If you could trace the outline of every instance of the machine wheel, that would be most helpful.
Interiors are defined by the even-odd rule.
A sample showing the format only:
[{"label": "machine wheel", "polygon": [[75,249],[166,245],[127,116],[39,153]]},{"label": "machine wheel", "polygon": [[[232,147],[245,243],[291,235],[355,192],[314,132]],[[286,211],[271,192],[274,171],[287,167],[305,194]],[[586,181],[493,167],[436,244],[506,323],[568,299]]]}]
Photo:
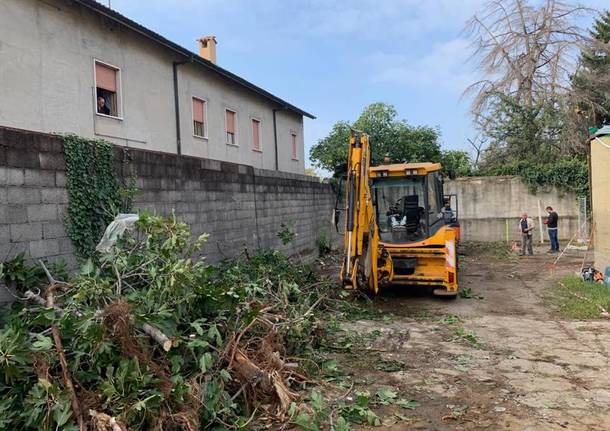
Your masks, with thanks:
[{"label": "machine wheel", "polygon": [[444,288],[437,288],[433,290],[433,295],[436,296],[442,297],[447,299],[452,300],[456,299],[458,295],[458,292],[450,292],[448,291]]}]

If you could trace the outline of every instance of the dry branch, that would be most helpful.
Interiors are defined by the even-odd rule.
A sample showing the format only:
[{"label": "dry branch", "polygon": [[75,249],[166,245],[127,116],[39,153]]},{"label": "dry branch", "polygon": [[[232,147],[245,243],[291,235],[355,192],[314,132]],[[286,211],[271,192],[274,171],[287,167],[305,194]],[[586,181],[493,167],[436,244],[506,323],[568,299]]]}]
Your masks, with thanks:
[{"label": "dry branch", "polygon": [[[172,346],[172,342],[170,338],[157,328],[147,323],[144,323],[140,329],[156,342],[161,345],[164,351],[169,351]],[[24,293],[25,299],[36,303],[44,307],[50,308],[45,300],[39,295],[29,290]],[[63,309],[57,305],[53,304],[53,308],[62,316],[65,312]],[[104,310],[98,310],[94,313],[94,317],[98,318],[102,316]],[[76,311],[77,316],[82,316],[80,312]]]},{"label": "dry branch", "polygon": [[137,338],[134,334],[134,320],[130,311],[131,307],[127,302],[119,300],[108,305],[104,310],[102,314],[105,326],[110,330],[110,334],[117,342],[123,355],[132,358],[137,358],[139,362],[148,366],[159,379],[159,388],[166,396],[170,394],[175,384],[171,381],[167,367],[162,358],[160,362],[153,359],[151,352],[147,348],[142,346]]},{"label": "dry branch", "polygon": [[286,412],[290,406],[291,402],[296,398],[296,394],[289,390],[282,378],[279,372],[275,371],[271,373],[271,377],[274,387],[276,393],[281,407],[281,412]]},{"label": "dry branch", "polygon": [[26,300],[29,300],[34,302],[38,304],[43,307],[47,307],[47,301],[44,300],[40,295],[36,294],[30,290],[29,290],[25,292],[24,296]]},{"label": "dry branch", "polygon": [[579,6],[573,6],[554,0],[545,0],[540,6],[533,6],[526,0],[492,0],[480,15],[473,16],[467,26],[466,31],[471,38],[474,51],[472,57],[482,74],[493,78],[480,80],[467,88],[465,94],[474,94],[472,110],[477,117],[484,113],[497,94],[514,97],[517,102],[530,108],[537,103],[553,101],[569,90],[571,75],[576,71],[578,51],[588,39],[586,31],[575,24],[574,17],[590,12],[590,9]]},{"label": "dry branch", "polygon": [[147,323],[142,324],[142,330],[148,335],[155,341],[162,346],[163,350],[167,352],[171,349],[172,345],[171,339],[166,336],[163,332]]},{"label": "dry branch", "polygon": [[[235,398],[248,387],[257,399],[262,396],[271,397],[277,401],[279,414],[284,414],[298,395],[291,391],[286,383],[287,378],[296,374],[294,370],[298,368],[298,364],[284,362],[279,351],[284,348],[278,341],[276,332],[267,320],[255,318],[241,331],[236,335],[228,345],[226,351],[230,352],[227,358],[228,368],[234,375],[236,381],[242,385],[234,396]],[[253,330],[257,324],[269,332],[263,337],[243,337],[246,333]],[[270,307],[265,307],[260,311],[268,312]],[[270,315],[270,319],[274,320]]]},{"label": "dry branch", "polygon": [[271,375],[260,368],[254,363],[242,352],[238,350],[235,354],[233,367],[238,375],[241,382],[251,385],[253,387],[259,387],[264,392],[268,394],[272,393],[274,388]]},{"label": "dry branch", "polygon": [[118,422],[115,418],[103,413],[96,412],[95,410],[89,410],[89,414],[92,418],[93,428],[94,431],[127,431],[126,427]]},{"label": "dry branch", "polygon": [[279,401],[280,409],[282,413],[287,411],[292,401],[296,399],[297,395],[288,388],[280,371],[274,370],[270,372],[263,369],[256,364],[247,356],[242,351],[238,350],[235,354],[235,359],[233,363],[233,369],[237,375],[237,380],[244,385],[249,386],[254,390],[261,392],[265,395],[274,397]]},{"label": "dry branch", "polygon": [[38,260],[39,264],[42,268],[48,280],[49,284],[54,285],[70,286],[69,285],[69,283],[60,280],[56,280],[52,275],[42,260]]},{"label": "dry branch", "polygon": [[[51,328],[54,342],[59,359],[62,371],[62,375],[66,388],[70,394],[72,410],[79,427],[79,431],[86,431],[87,428],[83,418],[80,406],[72,380],[65,355],[62,345],[59,329],[56,325],[52,325]],[[47,299],[46,304],[47,308],[54,308],[54,298],[53,293],[56,285],[50,285],[47,290]]]}]

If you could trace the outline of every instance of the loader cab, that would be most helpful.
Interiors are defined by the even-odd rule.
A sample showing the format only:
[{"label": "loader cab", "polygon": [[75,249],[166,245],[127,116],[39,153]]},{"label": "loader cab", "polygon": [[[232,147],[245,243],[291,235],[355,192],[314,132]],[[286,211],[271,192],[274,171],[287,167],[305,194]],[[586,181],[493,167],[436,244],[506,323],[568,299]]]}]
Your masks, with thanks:
[{"label": "loader cab", "polygon": [[407,164],[383,165],[370,168],[371,190],[375,214],[377,222],[380,242],[391,244],[404,244],[418,242],[430,237],[442,227],[455,221],[455,214],[443,193],[443,184],[440,172],[442,166],[437,163],[411,163]]}]

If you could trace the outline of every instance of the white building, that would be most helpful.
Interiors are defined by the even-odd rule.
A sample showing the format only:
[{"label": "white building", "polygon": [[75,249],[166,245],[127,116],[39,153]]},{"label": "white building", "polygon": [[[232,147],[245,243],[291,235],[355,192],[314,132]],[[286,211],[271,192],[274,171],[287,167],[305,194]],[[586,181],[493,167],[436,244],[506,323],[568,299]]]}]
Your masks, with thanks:
[{"label": "white building", "polygon": [[[0,0],[0,126],[55,133],[72,133],[91,138],[101,138],[124,146],[207,158],[296,173],[304,173],[303,116],[315,117],[215,64],[216,40],[210,36],[200,40],[200,56],[183,48],[101,4],[91,0]],[[98,106],[98,97],[105,98],[105,107]]]}]

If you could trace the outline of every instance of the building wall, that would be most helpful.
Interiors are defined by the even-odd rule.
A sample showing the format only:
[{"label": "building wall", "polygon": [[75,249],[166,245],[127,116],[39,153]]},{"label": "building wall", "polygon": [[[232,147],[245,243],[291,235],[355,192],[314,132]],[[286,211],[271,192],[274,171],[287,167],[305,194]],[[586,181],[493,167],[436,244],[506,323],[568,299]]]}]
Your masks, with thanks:
[{"label": "building wall", "polygon": [[[273,124],[273,113],[274,105],[264,99],[243,91],[223,78],[212,74],[203,74],[200,67],[190,64],[179,66],[180,74],[179,82],[182,140],[183,154],[246,164],[262,169],[275,170],[275,144]],[[304,149],[302,116],[286,111],[276,111],[276,119],[278,142],[279,170],[287,172],[304,174]],[[208,132],[208,140],[193,135],[191,97],[196,97],[207,101],[207,115],[210,126]],[[224,124],[226,109],[237,111],[237,129],[236,146],[226,144]],[[261,129],[261,151],[254,150],[251,125],[252,119],[259,119]],[[292,160],[290,135],[293,130],[297,134],[298,160]]]},{"label": "building wall", "polygon": [[[554,189],[532,193],[519,177],[511,176],[500,176],[496,177],[467,177],[446,181],[444,188],[445,194],[458,194],[458,212],[463,239],[477,241],[509,241],[521,239],[517,223],[524,211],[535,221],[536,227],[534,234],[534,239],[540,242],[540,232],[538,219],[539,209],[543,219],[546,215],[544,208],[551,205],[559,214],[559,237],[563,240],[569,240],[578,230],[578,217],[579,209],[577,197],[570,193],[562,193]],[[548,234],[543,227],[543,239],[548,244]]]},{"label": "building wall", "polygon": [[604,136],[591,141],[591,188],[592,210],[592,230],[595,258],[595,266],[598,270],[605,271],[606,267],[610,266],[610,170],[610,148],[604,146],[604,144],[610,146],[610,136]]},{"label": "building wall", "polygon": [[[210,263],[240,253],[245,249],[272,248],[281,250],[290,255],[311,256],[317,252],[316,241],[323,236],[330,240],[334,229],[331,220],[335,199],[330,185],[321,183],[315,178],[297,174],[259,169],[244,165],[186,156],[117,147],[117,172],[121,172],[126,159],[135,173],[139,191],[134,204],[137,210],[146,209],[160,215],[169,215],[174,211],[178,219],[189,223],[195,236],[205,232],[211,236],[203,251]],[[62,259],[75,266],[74,249],[64,229],[68,200],[62,139],[55,136],[0,127],[0,262],[23,252],[34,258]],[[277,235],[283,222],[297,234],[292,244],[283,245]],[[5,291],[0,287],[0,302]]]},{"label": "building wall", "polygon": [[[177,149],[172,62],[183,59],[163,47],[88,10],[64,0],[3,0],[0,4],[0,83],[0,125],[50,133],[75,133],[82,136],[103,138],[119,145],[149,150],[175,153]],[[180,119],[183,154],[241,163],[265,169],[275,169],[272,111],[276,106],[266,99],[194,64],[179,66]],[[281,171],[304,173],[303,124],[302,116],[278,111],[278,145]],[[122,120],[96,115],[95,101],[94,63],[95,59],[119,67],[122,104]],[[191,96],[207,98],[209,140],[193,138]],[[237,111],[239,147],[227,146],[224,133],[224,111],[227,106]],[[261,116],[263,153],[251,151],[251,116]],[[291,130],[297,131],[300,161],[291,161],[289,135]]]}]

